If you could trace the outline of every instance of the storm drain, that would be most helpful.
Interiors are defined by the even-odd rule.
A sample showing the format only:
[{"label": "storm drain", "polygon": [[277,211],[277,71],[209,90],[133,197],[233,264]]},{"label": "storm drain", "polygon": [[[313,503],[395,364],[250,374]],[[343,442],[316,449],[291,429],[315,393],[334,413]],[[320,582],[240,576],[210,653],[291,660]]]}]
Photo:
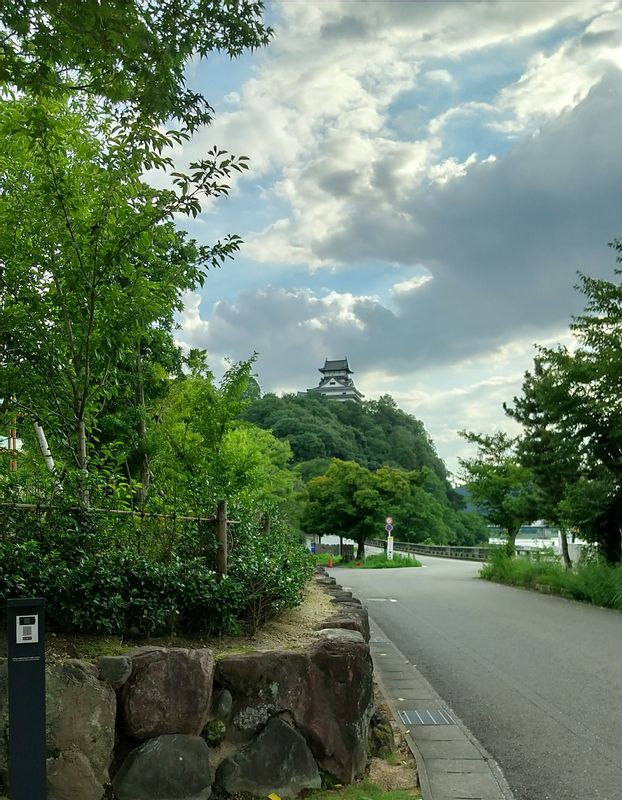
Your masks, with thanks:
[{"label": "storm drain", "polygon": [[369,641],[369,644],[386,644],[386,640],[379,638],[375,637],[371,637]]},{"label": "storm drain", "polygon": [[453,725],[457,724],[446,710],[440,709],[427,710],[420,709],[418,710],[398,710],[399,715],[402,722],[407,725]]}]

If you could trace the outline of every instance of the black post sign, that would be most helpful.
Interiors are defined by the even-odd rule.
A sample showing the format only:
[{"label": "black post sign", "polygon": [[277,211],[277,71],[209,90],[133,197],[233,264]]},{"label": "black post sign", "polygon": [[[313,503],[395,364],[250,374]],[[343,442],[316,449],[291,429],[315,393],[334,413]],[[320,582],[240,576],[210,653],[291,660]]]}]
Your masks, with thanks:
[{"label": "black post sign", "polygon": [[7,599],[8,672],[9,714],[9,772],[10,800],[47,800],[46,777],[45,682],[45,643],[44,639],[45,601],[41,598]]}]

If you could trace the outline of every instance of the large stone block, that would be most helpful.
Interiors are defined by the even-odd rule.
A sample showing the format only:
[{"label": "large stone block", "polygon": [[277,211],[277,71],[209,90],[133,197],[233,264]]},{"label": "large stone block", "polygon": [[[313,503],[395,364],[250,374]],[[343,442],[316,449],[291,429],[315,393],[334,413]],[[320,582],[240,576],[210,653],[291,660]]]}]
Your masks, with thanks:
[{"label": "large stone block", "polygon": [[341,782],[348,783],[363,774],[366,768],[370,718],[373,713],[373,668],[368,646],[360,633],[348,630],[333,629],[327,632],[310,653],[311,669],[309,687],[298,725],[309,743],[316,759],[321,767],[337,777]]},{"label": "large stone block", "polygon": [[302,790],[321,788],[321,779],[317,765],[303,737],[291,726],[281,719],[275,718],[270,720],[259,736],[236,755],[223,761],[219,767],[216,777],[216,784],[230,794],[245,792],[260,797],[265,797],[273,792],[282,797],[296,797]]},{"label": "large stone block", "polygon": [[345,609],[341,606],[336,609],[336,614],[321,622],[315,627],[318,629],[325,629],[329,628],[348,629],[357,631],[361,633],[365,641],[369,642],[370,637],[369,620],[367,610],[359,606],[349,606]]},{"label": "large stone block", "polygon": [[104,788],[94,773],[91,765],[85,755],[78,750],[61,752],[57,758],[47,760],[47,800],[101,800],[104,794]]},{"label": "large stone block", "polygon": [[149,740],[128,755],[113,780],[113,790],[118,800],[207,800],[211,794],[211,777],[208,746],[201,738],[179,734],[159,736]]},{"label": "large stone block", "polygon": [[233,698],[233,711],[226,739],[235,742],[249,741],[271,718],[284,711],[290,711],[297,728],[307,741],[320,767],[332,773],[342,782],[348,782],[365,772],[369,723],[373,711],[372,664],[368,647],[359,631],[333,629],[324,633],[322,639],[311,651],[296,653],[273,652],[238,655],[223,659],[217,665],[215,679],[218,684],[230,690]]},{"label": "large stone block", "polygon": [[[49,666],[46,670],[46,730],[48,751],[67,754],[66,758],[54,766],[54,774],[58,775],[63,764],[75,772],[77,762],[85,763],[74,754],[79,752],[86,759],[94,777],[102,784],[106,783],[114,745],[116,712],[116,696],[111,686],[99,680],[97,670],[94,666],[77,660],[70,660],[61,664]],[[83,799],[76,793],[71,796],[78,800]]]},{"label": "large stone block", "polygon": [[168,734],[180,733],[196,736],[200,734],[209,716],[214,669],[214,659],[211,650],[206,649],[190,650],[182,648],[165,649],[144,649],[132,656],[132,674],[121,690],[121,703],[126,731],[131,736],[142,739]]},{"label": "large stone block", "polygon": [[222,687],[229,690],[232,696],[232,710],[227,739],[236,742],[244,742],[254,737],[263,728],[270,718],[283,711],[295,711],[308,688],[310,665],[309,655],[305,652],[255,652],[227,657],[218,662],[214,680]]}]

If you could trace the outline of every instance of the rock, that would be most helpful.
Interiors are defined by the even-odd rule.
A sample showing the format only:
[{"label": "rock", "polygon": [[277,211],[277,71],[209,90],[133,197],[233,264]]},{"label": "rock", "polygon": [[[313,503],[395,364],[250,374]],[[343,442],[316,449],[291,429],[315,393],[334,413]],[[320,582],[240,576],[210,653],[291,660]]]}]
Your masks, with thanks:
[{"label": "rock", "polygon": [[58,782],[62,781],[62,770],[65,766],[72,774],[84,774],[85,785],[89,783],[83,759],[79,758],[76,751],[83,756],[90,768],[95,779],[104,785],[108,780],[108,768],[110,764],[114,745],[116,712],[116,696],[111,686],[98,680],[96,667],[74,659],[50,667],[46,668],[46,735],[48,752],[60,753],[53,773],[58,776]]},{"label": "rock", "polygon": [[345,595],[349,598],[353,598],[352,592],[348,590],[344,590],[342,586],[336,584],[331,586],[323,586],[323,591],[330,596]]},{"label": "rock", "polygon": [[346,605],[351,605],[362,606],[361,602],[359,599],[352,597],[351,593],[342,593],[339,595],[332,596],[330,602],[337,605],[343,604]]},{"label": "rock", "polygon": [[223,720],[228,719],[231,714],[233,705],[233,701],[231,693],[228,689],[222,689],[216,692],[212,700],[212,714],[216,719]]},{"label": "rock", "polygon": [[362,634],[359,631],[347,629],[324,628],[319,630],[319,635],[323,638],[332,641],[345,642],[360,643],[365,644]]},{"label": "rock", "polygon": [[226,733],[226,724],[221,720],[213,720],[208,722],[204,728],[201,735],[208,744],[215,747],[219,745],[224,740]]},{"label": "rock", "polygon": [[244,742],[256,735],[271,718],[282,712],[289,711],[299,732],[303,735],[320,767],[336,776],[340,783],[348,783],[364,772],[366,763],[369,722],[373,710],[372,665],[369,649],[360,633],[352,630],[330,629],[312,651],[303,652],[263,652],[231,656],[218,662],[215,677],[216,683],[232,691],[233,709],[226,742]]},{"label": "rock", "polygon": [[317,584],[323,586],[335,586],[337,583],[335,578],[331,576],[321,575],[317,575],[315,579]]},{"label": "rock", "polygon": [[211,794],[211,776],[209,762],[209,750],[207,744],[199,737],[177,734],[160,736],[150,739],[128,755],[113,780],[113,790],[118,800],[207,800]]},{"label": "rock", "polygon": [[132,669],[132,661],[130,657],[125,655],[119,656],[105,656],[99,659],[99,673],[100,679],[107,681],[115,690],[120,688],[129,679]]},{"label": "rock", "polygon": [[369,642],[370,637],[369,622],[367,610],[359,606],[354,606],[342,611],[342,607],[339,607],[337,614],[318,624],[315,629],[339,628],[359,631],[362,635],[365,641]]},{"label": "rock", "polygon": [[250,741],[263,728],[270,718],[281,712],[296,709],[308,689],[310,662],[308,652],[254,652],[226,657],[219,661],[216,667],[215,680],[220,686],[229,690],[233,698],[233,705],[227,739],[236,742]]},{"label": "rock", "polygon": [[57,758],[47,760],[47,800],[101,800],[104,794],[104,787],[94,773],[90,763],[84,754],[78,750],[63,751]]},{"label": "rock", "polygon": [[304,789],[321,788],[321,779],[317,765],[303,737],[292,727],[281,719],[275,718],[270,720],[259,736],[236,755],[223,761],[217,771],[216,784],[230,794],[246,792],[259,797],[265,797],[271,793],[275,793],[281,797],[295,797]]},{"label": "rock", "polygon": [[304,711],[301,719],[297,719],[298,726],[307,739],[320,767],[335,776],[343,783],[349,783],[364,773],[366,767],[370,718],[373,712],[373,687],[372,680],[373,668],[368,646],[360,633],[348,630],[333,629],[325,632],[324,636],[311,652],[311,670],[308,694],[304,699]]},{"label": "rock", "polygon": [[395,750],[395,738],[391,724],[388,720],[384,720],[372,721],[369,734],[369,751],[371,755],[380,758],[386,758],[392,754]]},{"label": "rock", "polygon": [[207,721],[209,714],[214,668],[214,659],[211,650],[206,649],[190,650],[181,648],[142,650],[132,657],[132,674],[121,690],[121,703],[126,731],[131,736],[142,739],[177,733],[199,736]]}]

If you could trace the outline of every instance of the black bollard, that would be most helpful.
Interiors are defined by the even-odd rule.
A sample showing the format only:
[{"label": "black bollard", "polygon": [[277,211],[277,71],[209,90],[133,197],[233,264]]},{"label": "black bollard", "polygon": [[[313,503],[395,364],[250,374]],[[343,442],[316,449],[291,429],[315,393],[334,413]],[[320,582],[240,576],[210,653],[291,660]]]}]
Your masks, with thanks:
[{"label": "black bollard", "polygon": [[7,600],[8,671],[9,729],[9,800],[47,800],[46,770],[45,687],[45,600],[40,598],[23,598]]}]

